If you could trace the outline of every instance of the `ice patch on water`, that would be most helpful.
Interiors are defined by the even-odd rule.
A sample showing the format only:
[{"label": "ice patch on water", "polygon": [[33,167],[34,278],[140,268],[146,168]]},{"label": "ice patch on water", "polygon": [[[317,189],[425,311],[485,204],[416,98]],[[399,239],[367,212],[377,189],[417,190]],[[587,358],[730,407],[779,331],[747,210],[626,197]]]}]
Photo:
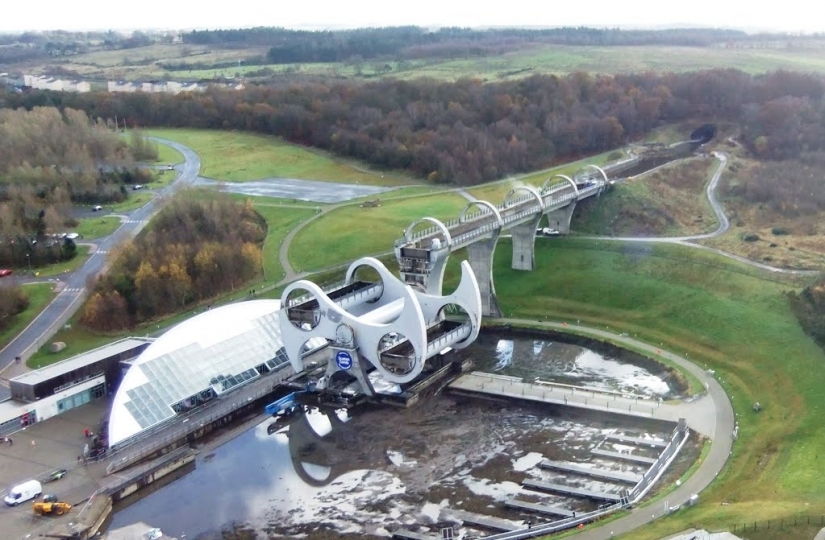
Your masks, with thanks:
[{"label": "ice patch on water", "polygon": [[438,522],[441,510],[441,506],[434,503],[426,502],[421,509],[421,514],[425,516],[430,519],[433,523]]},{"label": "ice patch on water", "polygon": [[513,463],[513,470],[519,472],[527,471],[535,466],[542,461],[543,455],[539,453],[535,452],[531,452],[517,459]]},{"label": "ice patch on water", "polygon": [[500,483],[493,483],[488,479],[480,479],[473,477],[465,477],[462,480],[466,487],[475,494],[477,495],[490,497],[498,501],[502,501],[522,493],[522,489],[520,485],[514,482],[508,481]]}]

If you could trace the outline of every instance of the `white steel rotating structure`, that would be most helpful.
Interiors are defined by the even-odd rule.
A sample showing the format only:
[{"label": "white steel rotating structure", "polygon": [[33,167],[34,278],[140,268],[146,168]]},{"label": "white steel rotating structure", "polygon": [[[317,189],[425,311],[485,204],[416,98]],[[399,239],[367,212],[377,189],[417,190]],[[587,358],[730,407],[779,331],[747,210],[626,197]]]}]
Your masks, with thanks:
[{"label": "white steel rotating structure", "polygon": [[[398,384],[409,383],[421,375],[427,360],[448,348],[461,349],[473,343],[480,329],[482,314],[481,298],[478,283],[468,262],[461,262],[461,282],[452,294],[444,296],[433,295],[415,289],[399,280],[378,259],[367,257],[353,262],[349,267],[344,281],[325,288],[305,280],[293,282],[281,293],[282,308],[279,313],[282,340],[291,365],[296,372],[304,371],[302,348],[312,338],[323,337],[330,342],[331,358],[327,365],[326,380],[319,382],[318,390],[342,370],[360,382],[364,394],[371,395],[373,391],[367,375],[375,369],[385,381]],[[356,278],[356,272],[365,267],[370,268],[379,279],[367,281]]]}]

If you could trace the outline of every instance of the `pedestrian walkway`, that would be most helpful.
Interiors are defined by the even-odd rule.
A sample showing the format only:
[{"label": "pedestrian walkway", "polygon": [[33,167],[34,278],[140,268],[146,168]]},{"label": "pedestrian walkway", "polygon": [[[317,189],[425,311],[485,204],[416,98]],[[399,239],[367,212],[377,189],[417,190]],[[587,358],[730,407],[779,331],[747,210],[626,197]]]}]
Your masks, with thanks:
[{"label": "pedestrian walkway", "polygon": [[545,469],[554,470],[587,476],[598,479],[625,483],[636,484],[642,479],[642,475],[605,469],[588,467],[569,463],[548,460],[544,460],[539,463],[539,467]]},{"label": "pedestrian walkway", "polygon": [[523,486],[547,492],[558,493],[563,495],[593,499],[614,502],[620,502],[622,499],[619,494],[610,493],[579,488],[529,479],[522,481]]}]

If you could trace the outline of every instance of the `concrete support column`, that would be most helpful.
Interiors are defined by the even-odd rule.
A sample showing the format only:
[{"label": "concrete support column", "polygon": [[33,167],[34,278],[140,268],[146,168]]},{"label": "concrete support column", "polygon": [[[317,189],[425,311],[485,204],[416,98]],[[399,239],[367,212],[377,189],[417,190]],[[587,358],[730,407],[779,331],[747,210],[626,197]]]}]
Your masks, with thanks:
[{"label": "concrete support column", "polygon": [[569,234],[571,219],[577,202],[573,201],[570,205],[547,213],[549,224],[549,228],[559,231],[559,234]]},{"label": "concrete support column", "polygon": [[471,267],[476,277],[480,292],[482,311],[482,316],[488,316],[499,317],[501,313],[498,307],[495,292],[493,276],[493,259],[498,237],[497,235],[492,238],[480,240],[467,246],[468,259]]},{"label": "concrete support column", "polygon": [[530,271],[535,270],[535,262],[534,251],[536,231],[542,217],[542,213],[537,213],[536,216],[526,223],[516,226],[511,229],[513,249],[512,262],[512,269]]},{"label": "concrete support column", "polygon": [[329,348],[331,356],[328,362],[326,371],[327,383],[328,385],[334,374],[339,371],[344,371],[355,377],[361,387],[362,393],[368,396],[373,396],[375,392],[368,376],[367,369],[369,366],[369,362],[361,359],[359,354],[357,348],[334,345]]},{"label": "concrete support column", "polygon": [[426,293],[431,295],[442,296],[444,274],[447,262],[450,254],[450,250],[446,249],[436,251],[432,249],[429,254],[430,256],[429,274],[425,276],[424,287]]}]

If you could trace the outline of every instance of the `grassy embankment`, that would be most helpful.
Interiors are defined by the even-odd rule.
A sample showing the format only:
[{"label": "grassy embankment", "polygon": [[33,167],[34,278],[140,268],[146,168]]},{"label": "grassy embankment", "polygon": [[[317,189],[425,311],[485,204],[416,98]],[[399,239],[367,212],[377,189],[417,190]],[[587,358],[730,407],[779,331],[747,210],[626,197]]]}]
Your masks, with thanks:
[{"label": "grassy embankment", "polygon": [[[821,405],[825,396],[825,354],[804,334],[789,309],[784,293],[801,285],[720,257],[681,246],[633,245],[559,238],[537,244],[537,272],[528,273],[510,270],[510,241],[502,238],[495,260],[496,286],[501,307],[507,316],[540,320],[581,320],[583,324],[636,334],[640,338],[685,355],[702,365],[715,370],[732,399],[740,425],[740,434],[727,467],[702,498],[702,503],[633,533],[632,539],[653,539],[697,524],[709,528],[722,528],[745,521],[825,512],[825,496],[819,487],[825,479],[817,457],[825,454],[825,439],[822,435],[825,413]],[[765,408],[758,415],[749,409],[756,400]]]},{"label": "grassy embankment", "polygon": [[720,164],[717,160],[693,158],[670,163],[655,171],[618,184],[598,199],[587,200],[577,206],[573,219],[572,226],[576,232],[615,236],[678,236],[711,232],[719,225],[705,194],[705,188]]},{"label": "grassy embankment", "polygon": [[168,145],[157,143],[158,151],[158,159],[155,164],[161,165],[177,164],[185,162],[184,156],[176,149]]},{"label": "grassy embankment", "polygon": [[[176,63],[203,64],[234,62],[253,56],[267,54],[262,48],[230,49],[192,45],[153,45],[128,50],[93,52],[65,58],[62,65],[85,76],[113,80],[135,80],[158,79],[168,75],[173,80],[186,81],[247,74],[268,67],[281,77],[289,74],[357,78],[395,77],[408,79],[422,77],[451,80],[469,76],[491,81],[518,78],[544,73],[560,74],[578,71],[610,74],[653,70],[666,71],[690,71],[734,66],[749,73],[762,73],[779,69],[825,73],[825,62],[815,49],[714,48],[645,46],[598,47],[551,45],[542,45],[488,57],[448,60],[413,60],[401,62],[366,62],[358,74],[354,65],[327,63],[304,63],[269,65],[236,65],[220,69],[201,69],[167,72],[153,60]],[[377,75],[375,65],[383,66],[388,63],[392,69],[384,75]],[[33,73],[44,67],[32,66]]]},{"label": "grassy embankment", "polygon": [[51,301],[54,297],[53,286],[51,283],[35,283],[22,286],[24,291],[29,295],[29,307],[25,310],[14,317],[9,325],[0,332],[0,348],[4,347],[30,324]]},{"label": "grassy embankment", "polygon": [[407,177],[394,173],[368,170],[367,166],[336,159],[318,150],[299,147],[275,137],[250,133],[185,129],[153,129],[146,132],[151,135],[179,142],[195,150],[201,157],[201,175],[212,179],[239,182],[277,177],[380,186],[396,186],[420,183]]},{"label": "grassy embankment", "polygon": [[363,208],[356,205],[349,205],[334,210],[309,224],[296,235],[289,249],[290,261],[296,272],[318,270],[333,265],[345,263],[365,255],[387,252],[393,249],[394,240],[400,237],[407,226],[424,216],[447,220],[456,217],[467,204],[467,200],[455,193],[446,193],[398,200],[383,200],[380,207]]}]

